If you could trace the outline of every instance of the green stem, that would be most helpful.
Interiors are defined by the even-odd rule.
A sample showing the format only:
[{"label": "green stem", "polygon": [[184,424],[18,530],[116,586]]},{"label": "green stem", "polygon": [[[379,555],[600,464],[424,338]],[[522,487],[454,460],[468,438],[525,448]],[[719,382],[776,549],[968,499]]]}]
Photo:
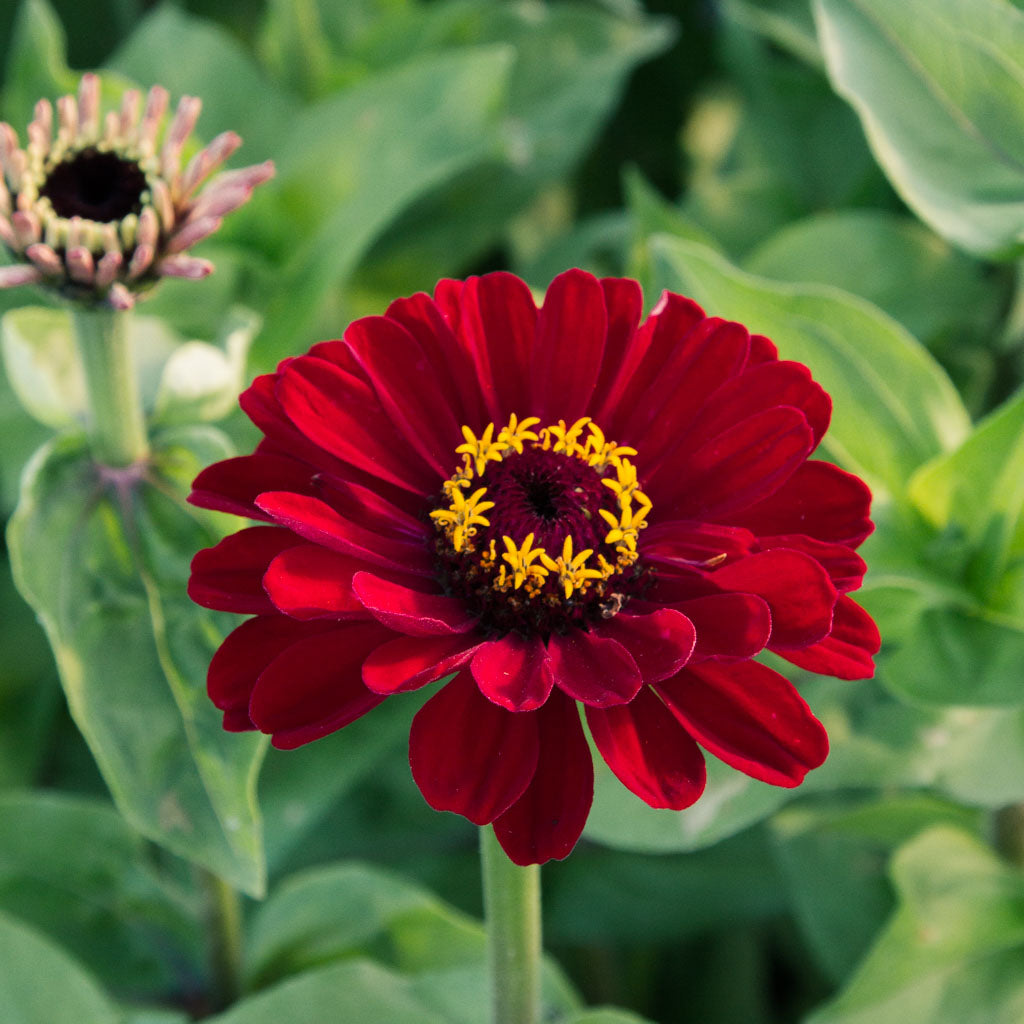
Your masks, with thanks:
[{"label": "green stem", "polygon": [[538,1024],[540,1017],[541,928],[540,909],[540,874],[538,865],[520,867],[511,862],[500,846],[491,827],[480,829],[485,914],[488,940],[488,958],[492,999],[492,1024]]},{"label": "green stem", "polygon": [[241,989],[242,945],[242,912],[240,895],[228,883],[212,872],[202,869],[202,878],[206,895],[208,950],[212,1001],[215,1009],[220,1010],[232,1004],[239,997]]},{"label": "green stem", "polygon": [[148,444],[129,330],[129,312],[100,308],[81,309],[72,308],[72,319],[78,349],[84,370],[88,396],[90,420],[88,428],[93,455],[103,465],[118,468],[129,466],[143,459],[148,454]]}]

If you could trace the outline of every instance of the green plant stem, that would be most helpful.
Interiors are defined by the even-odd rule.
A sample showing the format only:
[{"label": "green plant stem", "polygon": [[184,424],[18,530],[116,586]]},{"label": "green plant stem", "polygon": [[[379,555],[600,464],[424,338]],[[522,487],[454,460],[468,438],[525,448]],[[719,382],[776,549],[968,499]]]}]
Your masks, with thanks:
[{"label": "green plant stem", "polygon": [[480,829],[484,900],[488,945],[488,958],[492,1006],[491,1024],[538,1024],[540,1017],[541,922],[540,909],[540,873],[538,865],[520,867],[510,861],[498,842],[491,827]]},{"label": "green plant stem", "polygon": [[100,464],[116,468],[128,467],[146,457],[149,450],[129,330],[129,312],[100,308],[73,308],[72,317],[77,346],[85,374],[90,416],[88,429],[93,455]]},{"label": "green plant stem", "polygon": [[201,872],[206,897],[207,927],[211,997],[214,1009],[219,1010],[231,1005],[239,997],[241,989],[242,945],[242,916],[241,899],[237,891],[217,875],[203,868]]}]

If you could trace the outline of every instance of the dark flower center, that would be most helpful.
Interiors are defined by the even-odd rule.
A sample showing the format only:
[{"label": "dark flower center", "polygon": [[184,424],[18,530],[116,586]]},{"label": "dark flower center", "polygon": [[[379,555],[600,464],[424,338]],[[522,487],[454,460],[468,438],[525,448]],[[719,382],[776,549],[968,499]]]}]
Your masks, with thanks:
[{"label": "dark flower center", "polygon": [[138,214],[142,206],[142,196],[147,187],[146,177],[137,162],[124,159],[113,152],[102,152],[93,148],[87,148],[79,151],[53,168],[40,190],[40,195],[47,197],[58,217],[67,218],[77,216],[100,223],[117,221],[132,213]]},{"label": "dark flower center", "polygon": [[464,426],[465,443],[457,448],[464,464],[446,484],[432,517],[439,532],[436,546],[440,581],[447,594],[460,597],[479,614],[484,631],[552,634],[612,617],[643,588],[649,573],[638,563],[637,536],[652,505],[637,482],[635,468],[627,458],[637,452],[605,440],[603,433],[586,417],[569,427],[563,422],[535,431],[536,417],[519,422],[514,415],[496,437],[493,423],[478,438]]}]

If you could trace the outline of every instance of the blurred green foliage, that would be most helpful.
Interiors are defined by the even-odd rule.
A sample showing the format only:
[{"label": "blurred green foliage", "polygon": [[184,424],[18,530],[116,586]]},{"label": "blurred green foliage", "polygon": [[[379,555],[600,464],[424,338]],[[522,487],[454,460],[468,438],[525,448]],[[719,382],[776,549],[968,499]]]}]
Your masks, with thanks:
[{"label": "blurred green foliage", "polygon": [[[279,174],[201,250],[219,269],[204,282],[168,282],[146,306],[147,395],[164,428],[162,480],[130,514],[94,500],[72,437],[59,440],[22,481],[23,504],[10,529],[22,587],[42,611],[81,734],[68,716],[45,637],[4,571],[0,587],[0,1005],[16,1024],[174,1024],[213,1013],[197,863],[268,899],[247,904],[246,997],[214,1020],[228,1024],[333,1019],[472,1023],[485,1014],[475,829],[426,807],[409,778],[405,748],[414,694],[300,751],[267,753],[254,791],[262,749],[220,731],[202,692],[204,665],[227,617],[198,617],[181,593],[189,555],[222,527],[181,505],[190,474],[229,444],[214,428],[181,424],[220,417],[232,402],[249,338],[247,377],[444,276],[510,267],[539,289],[568,264],[641,279],[649,305],[668,287],[774,338],[783,356],[808,362],[836,403],[826,454],[872,481],[878,530],[863,549],[871,567],[863,595],[885,638],[876,682],[797,681],[831,735],[831,759],[796,792],[771,788],[714,764],[703,800],[682,814],[648,809],[601,770],[585,841],[545,875],[548,1010],[562,1024],[652,1021],[712,1024],[1014,1024],[1024,1018],[1024,877],[994,837],[1024,799],[1024,296],[1021,283],[1024,14],[1003,0],[507,0],[206,0],[153,4],[135,0],[21,0],[0,7],[1,116],[20,130],[37,98],[71,90],[83,69],[102,69],[111,99],[129,83],[202,96],[201,137],[239,130],[246,163],[273,157]],[[75,406],[77,383],[51,330],[57,311],[21,311],[26,295],[0,291],[7,376],[0,383],[0,502],[13,512],[23,466]],[[104,592],[117,597],[123,643],[90,618]],[[175,385],[201,365],[215,383],[198,395]],[[253,432],[235,412],[220,425],[244,449]],[[79,548],[46,545],[63,530]]]}]

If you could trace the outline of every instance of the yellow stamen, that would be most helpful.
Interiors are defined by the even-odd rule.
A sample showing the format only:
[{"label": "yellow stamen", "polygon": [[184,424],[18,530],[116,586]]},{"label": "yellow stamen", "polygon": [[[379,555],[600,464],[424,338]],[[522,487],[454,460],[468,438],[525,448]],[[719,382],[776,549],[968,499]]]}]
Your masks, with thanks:
[{"label": "yellow stamen", "polygon": [[510,565],[514,589],[519,589],[529,578],[544,577],[548,576],[548,571],[543,564],[535,564],[544,554],[544,548],[533,548],[534,535],[531,531],[519,546],[508,535],[502,538],[507,551],[501,557]]}]

